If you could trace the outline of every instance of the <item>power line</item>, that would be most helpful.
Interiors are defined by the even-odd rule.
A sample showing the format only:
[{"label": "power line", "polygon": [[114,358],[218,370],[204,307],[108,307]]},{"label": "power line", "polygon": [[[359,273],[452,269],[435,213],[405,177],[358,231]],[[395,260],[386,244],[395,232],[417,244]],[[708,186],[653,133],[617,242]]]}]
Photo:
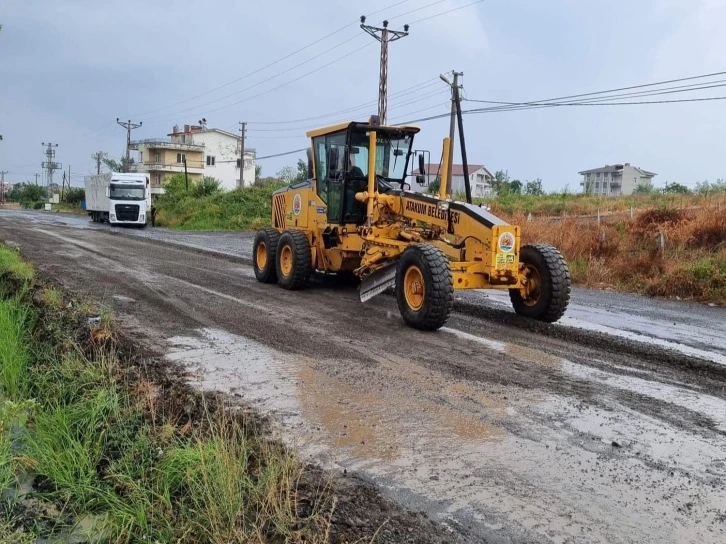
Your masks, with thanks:
[{"label": "power line", "polygon": [[[438,89],[438,90],[412,100],[407,101],[396,104],[393,109],[397,109],[435,97],[450,92],[445,89]],[[286,132],[304,130],[308,129],[309,125],[305,126],[280,128],[267,128],[251,129],[252,132]],[[369,108],[370,104],[362,107],[346,110],[345,110],[336,114],[330,114],[322,116],[318,118],[329,117],[343,113],[349,113]],[[330,123],[334,124],[336,122],[332,121]],[[343,118],[341,122],[346,121]],[[399,97],[403,99],[407,97]],[[374,106],[375,102],[372,103]]]},{"label": "power line", "polygon": [[[296,50],[291,53],[272,62],[262,67],[237,78],[231,81],[200,94],[164,107],[131,116],[136,117],[158,112],[167,109],[186,103],[201,97],[206,96],[221,89],[243,80],[294,56],[358,23],[358,18],[335,31],[320,38]],[[371,16],[386,10],[391,9],[402,4],[406,3],[411,0],[401,0],[395,4],[378,10],[372,13]]]},{"label": "power line", "polygon": [[[232,103],[221,106],[211,110],[205,110],[202,114],[207,114],[234,106],[272,92],[313,74],[352,55],[373,44],[373,41],[350,52],[334,60],[311,71],[305,73],[291,80],[257,94]],[[477,0],[477,1],[424,18],[419,21],[426,20],[442,16],[455,11],[483,2],[485,0]],[[202,104],[192,108],[172,113],[156,118],[150,120],[165,121],[169,121],[174,120],[178,114],[197,108],[200,108],[208,104]],[[308,61],[292,67],[278,75],[289,72],[299,66],[308,62],[313,59],[309,59]],[[327,50],[312,58],[317,58],[330,50]],[[416,11],[427,8],[426,6],[411,11]],[[162,120],[161,117],[167,117]]]},{"label": "power line", "polygon": [[692,80],[718,76],[726,74],[726,71],[712,73],[669,80],[652,83],[643,84],[606,90],[594,92],[571,95],[521,103],[521,105],[530,104],[535,104],[545,102],[549,102],[560,101],[570,99],[601,95],[642,88],[661,86],[669,84]]},{"label": "power line", "polygon": [[[268,125],[291,124],[300,123],[334,116],[371,106],[376,105],[377,101],[374,100],[355,106],[334,112],[305,118],[285,121],[262,121],[250,122],[250,124],[257,125]],[[392,98],[404,93],[411,92],[415,93],[432,86],[438,84],[438,78],[433,78],[413,86],[391,94],[390,97]],[[412,91],[418,87],[421,87],[415,91]]]}]

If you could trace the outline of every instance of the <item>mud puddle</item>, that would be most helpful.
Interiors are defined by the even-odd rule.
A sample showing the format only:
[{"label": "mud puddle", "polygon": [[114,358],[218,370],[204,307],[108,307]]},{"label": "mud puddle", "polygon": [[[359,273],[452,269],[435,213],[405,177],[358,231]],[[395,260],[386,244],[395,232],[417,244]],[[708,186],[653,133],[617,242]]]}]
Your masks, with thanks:
[{"label": "mud puddle", "polygon": [[[615,399],[604,399],[598,406],[547,393],[451,377],[398,356],[378,357],[375,368],[352,360],[313,359],[276,351],[249,339],[216,329],[201,329],[196,337],[169,338],[169,358],[188,366],[200,387],[240,396],[263,411],[274,414],[281,438],[325,466],[344,468],[374,481],[408,507],[423,510],[439,521],[458,526],[480,537],[507,542],[723,542],[726,526],[726,452],[723,441],[709,439],[683,431],[619,405]],[[655,382],[603,372],[534,350],[452,329],[444,330],[464,340],[483,343],[515,361],[546,365],[572,377],[698,410],[726,425],[725,404],[718,399]]]}]

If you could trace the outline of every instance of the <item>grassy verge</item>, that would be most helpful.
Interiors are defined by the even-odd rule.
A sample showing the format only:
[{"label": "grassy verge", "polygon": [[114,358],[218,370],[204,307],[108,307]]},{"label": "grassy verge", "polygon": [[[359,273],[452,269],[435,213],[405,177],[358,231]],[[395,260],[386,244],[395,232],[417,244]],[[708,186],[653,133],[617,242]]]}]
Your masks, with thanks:
[{"label": "grassy verge", "polygon": [[269,225],[271,216],[271,201],[272,193],[283,185],[272,183],[261,186],[256,186],[225,192],[198,183],[186,191],[182,179],[171,179],[165,186],[166,194],[156,199],[154,204],[157,208],[157,225],[180,230],[201,231],[253,230]]},{"label": "grassy verge", "polygon": [[[565,218],[560,220],[536,219],[530,222],[522,213],[507,217],[511,223],[522,225],[523,243],[546,242],[559,248],[568,260],[574,283],[597,287],[613,287],[622,290],[660,296],[676,297],[726,305],[726,210],[661,208],[645,211],[636,215],[633,220],[626,218],[604,221],[600,224],[594,221],[583,222],[577,218]],[[663,234],[664,248],[660,249],[657,243],[658,234]]]},{"label": "grassy verge", "polygon": [[[257,421],[232,415],[216,397],[203,396],[172,379],[165,367],[134,358],[106,320],[89,322],[89,308],[36,281],[32,269],[12,250],[0,245],[0,471],[0,486],[4,499],[0,514],[0,542],[19,542],[58,538],[110,542],[326,542],[331,509],[325,493],[301,493],[300,486],[306,475],[292,454],[280,445],[265,439]],[[21,491],[32,482],[32,492]]]}]

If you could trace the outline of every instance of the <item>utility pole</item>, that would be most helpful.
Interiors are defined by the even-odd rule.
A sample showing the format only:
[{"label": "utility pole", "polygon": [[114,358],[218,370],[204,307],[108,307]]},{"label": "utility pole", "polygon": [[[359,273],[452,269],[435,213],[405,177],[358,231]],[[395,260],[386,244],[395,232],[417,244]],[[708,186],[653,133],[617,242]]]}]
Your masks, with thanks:
[{"label": "utility pole", "polygon": [[[457,117],[460,140],[462,161],[463,170],[467,203],[472,204],[471,186],[469,176],[468,163],[466,149],[460,97],[460,90],[458,86],[454,84],[454,93],[456,105]],[[464,74],[454,72],[455,77]]]},{"label": "utility pole", "polygon": [[184,155],[183,162],[184,166],[185,184],[185,190],[188,191],[189,187],[188,179],[187,164],[186,158]]},{"label": "utility pole", "polygon": [[387,90],[388,68],[388,44],[404,37],[408,35],[409,24],[404,25],[404,31],[392,30],[388,30],[388,21],[384,19],[382,28],[365,25],[366,17],[362,15],[360,19],[361,23],[360,28],[361,28],[381,43],[378,111],[379,123],[383,125],[386,123],[387,113]]},{"label": "utility pole", "polygon": [[452,190],[451,179],[452,181],[453,159],[454,154],[453,147],[456,123],[458,122],[462,159],[466,198],[467,203],[472,203],[471,189],[469,175],[462,116],[461,109],[460,93],[459,76],[463,76],[464,73],[453,71],[453,83],[449,82],[445,75],[440,75],[440,78],[451,87],[452,93],[452,104],[450,126],[450,133],[451,149],[447,161],[449,168],[447,178],[447,187]]},{"label": "utility pole", "polygon": [[5,182],[4,177],[7,172],[8,174],[8,171],[0,171],[0,203],[4,203],[6,195],[5,190]]},{"label": "utility pole", "polygon": [[35,178],[35,185],[38,186],[38,178],[40,174],[36,174],[38,173],[34,174]]},{"label": "utility pole", "polygon": [[126,122],[121,122],[117,117],[117,124],[127,129],[126,162],[125,160],[124,171],[128,173],[130,165],[130,150],[131,134],[131,130],[138,128],[142,126],[142,122],[135,124],[129,120]]},{"label": "utility pole", "polygon": [[241,134],[240,143],[240,165],[239,184],[239,188],[244,188],[243,170],[244,172],[244,161],[245,159],[244,154],[245,148],[246,126],[247,122],[239,122],[240,126],[239,131],[240,129]]},{"label": "utility pole", "polygon": [[95,162],[96,160],[97,171],[97,175],[100,174],[101,164],[106,155],[104,152],[100,151],[91,155],[91,157]]},{"label": "utility pole", "polygon": [[448,166],[447,185],[448,190],[451,191],[452,183],[453,162],[455,142],[456,120],[456,102],[453,89],[458,86],[458,77],[463,74],[453,71],[453,85],[443,74],[439,77],[451,87],[451,111],[449,137],[450,141],[450,152],[447,161]]},{"label": "utility pole", "polygon": [[56,152],[55,149],[59,144],[45,143],[43,141],[42,145],[46,146],[45,154],[47,160],[42,162],[42,166],[46,171],[46,181],[49,200],[52,195],[52,179],[54,170],[61,169],[63,164],[54,161]]}]

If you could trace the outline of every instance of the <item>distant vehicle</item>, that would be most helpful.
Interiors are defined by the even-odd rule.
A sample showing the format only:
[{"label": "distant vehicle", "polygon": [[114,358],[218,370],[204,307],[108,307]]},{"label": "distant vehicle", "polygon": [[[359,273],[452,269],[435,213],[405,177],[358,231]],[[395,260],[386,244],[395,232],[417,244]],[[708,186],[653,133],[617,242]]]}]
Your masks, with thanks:
[{"label": "distant vehicle", "polygon": [[107,222],[113,225],[132,225],[145,227],[149,218],[151,206],[151,197],[148,174],[138,173],[113,173],[85,176],[86,209],[93,222]]}]

